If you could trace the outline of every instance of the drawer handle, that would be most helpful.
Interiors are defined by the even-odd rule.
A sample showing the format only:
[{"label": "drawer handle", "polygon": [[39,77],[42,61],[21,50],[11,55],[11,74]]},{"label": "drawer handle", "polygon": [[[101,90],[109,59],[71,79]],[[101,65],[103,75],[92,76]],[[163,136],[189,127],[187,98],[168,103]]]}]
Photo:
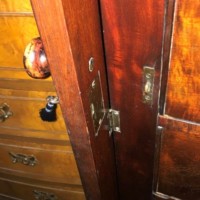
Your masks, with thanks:
[{"label": "drawer handle", "polygon": [[41,118],[43,121],[52,122],[56,121],[57,119],[56,111],[57,105],[59,102],[59,98],[56,96],[49,96],[46,98],[47,102],[46,107],[41,109],[39,113]]},{"label": "drawer handle", "polygon": [[0,122],[3,122],[8,118],[14,114],[10,111],[10,107],[5,103],[4,103],[0,105]]},{"label": "drawer handle", "polygon": [[33,190],[34,195],[35,199],[40,200],[57,200],[58,199],[56,195],[52,193],[45,192],[36,190]]},{"label": "drawer handle", "polygon": [[12,162],[15,163],[22,163],[22,164],[31,166],[35,166],[37,162],[37,160],[32,154],[31,156],[23,154],[20,154],[16,153],[18,154],[11,152],[9,152],[9,154],[11,157]]}]

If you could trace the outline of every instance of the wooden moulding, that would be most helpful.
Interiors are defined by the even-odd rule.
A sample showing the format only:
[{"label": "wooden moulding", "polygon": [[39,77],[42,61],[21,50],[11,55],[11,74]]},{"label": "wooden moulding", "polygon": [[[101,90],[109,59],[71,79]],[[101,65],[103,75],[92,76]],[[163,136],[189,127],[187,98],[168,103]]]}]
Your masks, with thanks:
[{"label": "wooden moulding", "polygon": [[166,95],[166,90],[168,77],[169,63],[170,57],[170,53],[172,34],[173,24],[174,12],[175,0],[167,0],[165,4],[166,10],[165,19],[164,34],[162,52],[163,50],[162,57],[162,75],[161,82],[160,97],[159,102],[160,100],[159,107],[159,113],[162,114],[163,114],[164,110],[165,99]]},{"label": "wooden moulding", "polygon": [[200,195],[200,189],[199,191],[200,183],[199,173],[200,159],[199,155],[200,147],[200,128],[199,124],[189,122],[180,120],[164,115],[159,117],[158,125],[163,127],[161,135],[161,143],[159,160],[158,173],[157,192],[165,194],[169,196],[174,197],[181,199],[185,199],[198,200]]},{"label": "wooden moulding", "polygon": [[[92,121],[88,96],[88,89],[99,71],[100,73],[103,95],[106,108],[108,105],[108,100],[106,86],[106,81],[102,45],[100,24],[99,15],[98,1],[85,0],[84,2],[81,0],[72,1],[68,0],[42,0],[32,0],[32,5],[37,23],[44,45],[51,71],[52,76],[58,95],[60,99],[60,103],[63,114],[68,130],[70,139],[74,152],[80,174],[87,199],[97,200],[102,199],[117,199],[113,151],[111,138],[108,134],[108,131],[100,131],[98,137],[94,137],[94,130]],[[88,66],[89,57],[94,57],[95,61],[95,66],[93,71],[89,73]]]}]

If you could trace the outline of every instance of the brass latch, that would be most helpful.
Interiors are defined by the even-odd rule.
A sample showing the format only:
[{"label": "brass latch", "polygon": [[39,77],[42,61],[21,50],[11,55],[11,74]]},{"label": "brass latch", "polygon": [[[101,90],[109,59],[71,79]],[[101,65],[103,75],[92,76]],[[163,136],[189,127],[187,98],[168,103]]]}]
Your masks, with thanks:
[{"label": "brass latch", "polygon": [[153,103],[153,94],[154,80],[155,72],[155,68],[147,66],[144,66],[143,69],[143,102],[149,105],[152,105]]}]

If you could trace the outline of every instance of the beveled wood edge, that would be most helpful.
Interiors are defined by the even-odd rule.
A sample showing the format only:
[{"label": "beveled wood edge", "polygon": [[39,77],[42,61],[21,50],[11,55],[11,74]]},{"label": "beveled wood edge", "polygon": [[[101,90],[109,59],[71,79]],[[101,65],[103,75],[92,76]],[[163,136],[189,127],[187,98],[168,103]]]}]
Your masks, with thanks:
[{"label": "beveled wood edge", "polygon": [[174,130],[178,131],[185,132],[191,131],[191,127],[195,127],[197,128],[193,131],[198,130],[200,130],[200,123],[197,123],[190,121],[185,120],[172,117],[168,115],[158,115],[158,124],[156,125],[163,127],[163,128],[167,128],[169,130]]},{"label": "beveled wood edge", "polygon": [[32,178],[34,177],[19,176],[19,174],[14,174],[9,173],[9,171],[5,169],[6,170],[1,169],[0,174],[0,180],[5,181],[7,181],[15,183],[23,184],[27,185],[31,185],[41,187],[45,187],[54,189],[69,190],[73,190],[78,191],[82,193],[83,192],[83,188],[82,185],[76,184],[62,183],[51,180],[48,181],[43,179],[43,180]]},{"label": "beveled wood edge", "polygon": [[[65,121],[67,125],[70,138],[75,156],[87,199],[94,199],[96,200],[101,199],[101,195],[99,183],[91,145],[89,133],[85,116],[84,109],[79,86],[78,81],[78,76],[77,74],[73,56],[73,50],[68,33],[68,29],[65,22],[65,17],[61,0],[56,0],[50,1],[46,0],[42,1],[38,0],[31,0],[32,5],[39,30],[40,30],[40,34],[43,41],[50,66],[52,76],[60,99],[60,103]],[[54,49],[54,47],[59,48],[59,47],[63,50],[58,51]],[[56,58],[51,56],[56,54]],[[66,82],[71,84],[62,84]],[[62,70],[62,73],[58,72]]]},{"label": "beveled wood edge", "polygon": [[174,17],[175,1],[177,0],[165,0],[165,17],[164,22],[165,20],[164,27],[163,41],[162,54],[162,60],[161,67],[162,65],[161,76],[161,82],[159,104],[159,110],[160,114],[163,114],[164,112],[165,103],[165,99],[167,87],[168,73],[170,58],[171,42],[172,38],[173,24]]},{"label": "beveled wood edge", "polygon": [[5,195],[0,193],[0,200],[21,200],[21,199],[9,196]]}]

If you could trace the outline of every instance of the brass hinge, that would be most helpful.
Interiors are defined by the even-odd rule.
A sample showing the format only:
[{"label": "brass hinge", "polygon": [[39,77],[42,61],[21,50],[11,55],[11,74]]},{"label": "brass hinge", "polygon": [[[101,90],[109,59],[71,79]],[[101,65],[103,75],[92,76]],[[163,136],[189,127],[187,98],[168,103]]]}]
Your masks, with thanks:
[{"label": "brass hinge", "polygon": [[111,135],[113,131],[117,132],[121,132],[120,123],[120,111],[115,110],[111,109],[108,109],[107,114],[108,121],[109,125],[108,123],[109,131],[109,135]]},{"label": "brass hinge", "polygon": [[92,82],[89,88],[88,94],[90,106],[90,111],[94,129],[95,133],[95,136],[98,136],[99,130],[104,129],[109,130],[109,134],[110,136],[113,131],[116,132],[121,132],[120,125],[120,112],[116,110],[110,109],[106,109],[104,103],[104,99],[102,93],[101,83],[100,78],[100,73],[98,73],[94,80]]}]

